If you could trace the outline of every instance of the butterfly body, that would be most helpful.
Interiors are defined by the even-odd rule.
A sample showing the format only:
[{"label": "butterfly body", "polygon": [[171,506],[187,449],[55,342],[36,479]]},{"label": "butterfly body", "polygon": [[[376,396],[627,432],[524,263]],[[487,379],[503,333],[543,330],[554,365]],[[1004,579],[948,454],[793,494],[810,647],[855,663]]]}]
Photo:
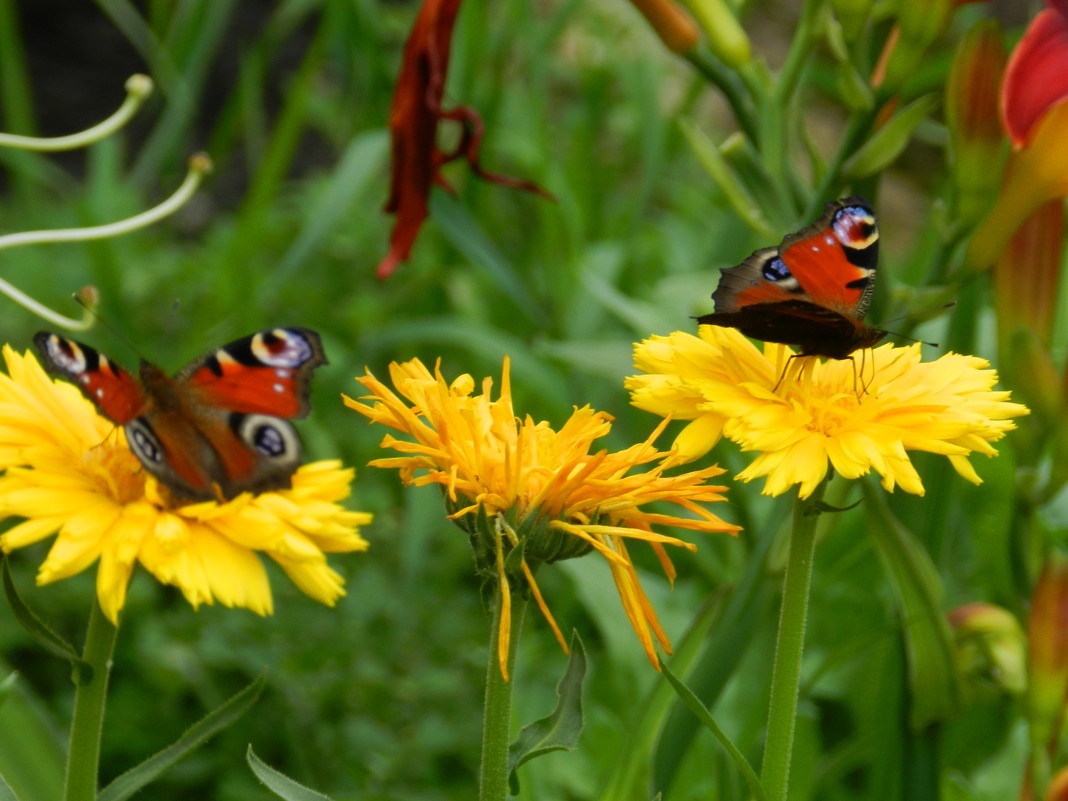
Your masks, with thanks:
[{"label": "butterfly body", "polygon": [[288,419],[304,417],[310,409],[308,398],[310,373],[326,361],[317,333],[303,328],[276,328],[256,333],[223,346],[195,360],[172,377],[155,365],[142,361],[136,378],[94,348],[44,331],[34,338],[49,371],[72,380],[105,417],[124,427],[129,447],[145,467],[181,499],[232,498],[244,491],[259,492],[286,487],[301,458],[300,440]]},{"label": "butterfly body", "polygon": [[740,264],[722,271],[720,282],[713,296],[716,312],[698,317],[699,323],[733,327],[752,338],[798,346],[802,356],[815,355],[838,359],[848,358],[852,351],[877,344],[887,333],[867,326],[861,321],[870,304],[877,266],[878,230],[875,215],[869,204],[858,196],[827,203],[825,213],[814,224],[784,238],[780,246],[758,249]]}]

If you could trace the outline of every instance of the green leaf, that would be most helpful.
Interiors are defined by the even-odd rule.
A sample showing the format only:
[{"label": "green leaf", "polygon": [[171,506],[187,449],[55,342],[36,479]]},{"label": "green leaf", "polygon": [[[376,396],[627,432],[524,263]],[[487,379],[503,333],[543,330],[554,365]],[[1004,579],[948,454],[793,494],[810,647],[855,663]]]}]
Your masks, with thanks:
[{"label": "green leaf", "polygon": [[[675,692],[669,684],[656,682],[641,705],[641,710],[629,726],[621,743],[614,751],[614,764],[597,797],[602,801],[645,801],[649,788],[653,783],[653,761],[665,722],[672,709],[677,707]],[[722,587],[700,607],[682,639],[677,645],[672,658],[672,665],[681,675],[687,675],[700,655],[714,625],[721,617],[727,592]]]},{"label": "green leaf", "polygon": [[66,759],[65,743],[59,729],[18,673],[12,672],[0,685],[0,775],[12,794],[6,796],[0,788],[0,801],[17,797],[23,801],[54,801],[62,796],[64,767]]},{"label": "green leaf", "polygon": [[265,678],[262,674],[243,689],[192,726],[176,741],[117,778],[101,791],[97,801],[121,801],[133,795],[202,744],[235,721],[251,708],[261,694],[265,684]]},{"label": "green leaf", "polygon": [[938,104],[938,96],[932,93],[918,98],[895,115],[872,135],[843,165],[842,172],[847,179],[857,179],[872,175],[884,169],[896,159],[905,148],[916,128]]},{"label": "green leaf", "polygon": [[732,168],[728,163],[719,149],[693,121],[685,117],[680,119],[679,126],[693,151],[710,176],[720,189],[731,206],[749,228],[764,238],[771,238],[774,234],[774,229],[767,220],[763,211]]},{"label": "green leaf", "polygon": [[270,767],[256,756],[250,744],[245,757],[251,769],[258,779],[273,793],[286,801],[330,801],[329,797],[296,782],[287,776]]},{"label": "green leaf", "polygon": [[378,180],[384,163],[388,155],[388,138],[385,131],[371,130],[354,137],[347,146],[329,181],[315,198],[294,241],[273,270],[266,275],[258,288],[258,302],[265,305],[268,295],[272,298],[287,291],[293,283],[293,276],[306,266],[310,259],[317,254],[325,241],[336,232],[339,223],[352,213],[353,200]]},{"label": "green leaf", "polygon": [[869,532],[891,584],[901,614],[907,658],[911,699],[910,722],[917,730],[957,714],[962,704],[961,686],[954,655],[952,634],[942,606],[943,588],[935,567],[926,551],[910,532],[891,512],[882,493],[865,481],[862,485],[871,514]]},{"label": "green leaf", "polygon": [[484,276],[498,286],[502,293],[509,297],[530,321],[541,323],[546,317],[546,312],[539,307],[522,281],[516,268],[505,256],[473,216],[456,200],[443,191],[435,191],[430,194],[429,205],[431,215],[443,234],[457,249],[461,251]]},{"label": "green leaf", "polygon": [[510,747],[509,758],[509,780],[513,795],[519,792],[517,768],[537,756],[560,750],[572,750],[577,744],[583,725],[581,690],[587,667],[585,650],[577,633],[573,633],[570,645],[571,655],[565,672],[557,686],[557,703],[550,715],[533,722],[524,727]]},{"label": "green leaf", "polygon": [[4,779],[4,777],[0,774],[0,801],[19,801],[18,797],[14,792],[10,786]]},{"label": "green leaf", "polygon": [[82,658],[73,645],[64,639],[45,624],[23,601],[18,593],[13,581],[8,560],[5,555],[3,562],[3,579],[5,595],[15,618],[26,632],[47,651],[69,662],[75,671],[83,671],[86,678],[91,676],[91,668]]},{"label": "green leaf", "polygon": [[716,738],[726,750],[737,768],[748,784],[752,797],[760,801],[764,801],[765,796],[764,790],[756,773],[744,756],[718,725],[707,708],[687,686],[674,675],[664,663],[660,661],[661,670],[680,698],[699,720]]}]

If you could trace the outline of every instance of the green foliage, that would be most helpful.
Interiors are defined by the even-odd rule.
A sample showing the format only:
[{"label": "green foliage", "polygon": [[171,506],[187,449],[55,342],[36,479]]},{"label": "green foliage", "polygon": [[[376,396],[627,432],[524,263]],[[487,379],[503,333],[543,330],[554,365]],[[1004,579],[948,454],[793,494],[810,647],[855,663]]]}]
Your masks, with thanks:
[{"label": "green foliage", "polygon": [[[5,232],[99,224],[138,212],[174,189],[192,151],[209,151],[217,170],[191,204],[170,221],[121,239],[4,251],[3,276],[39,300],[73,315],[72,293],[89,283],[101,289],[103,325],[83,337],[128,366],[143,355],[173,369],[215,345],[270,324],[302,324],[320,331],[331,363],[315,375],[312,416],[298,425],[312,458],[339,457],[359,470],[352,507],[375,513],[368,553],[331,558],[349,593],[334,610],[317,606],[270,567],[277,612],[269,619],[213,606],[193,611],[178,594],[135,573],[117,644],[103,746],[102,784],[121,776],[269,669],[257,706],[151,784],[152,799],[262,799],[258,777],[285,799],[282,774],[338,800],[440,801],[475,797],[487,620],[465,536],[444,518],[434,490],[402,490],[394,472],[367,467],[383,434],[339,403],[366,366],[382,377],[393,359],[440,360],[445,375],[499,376],[502,356],[510,355],[516,408],[559,426],[573,406],[591,405],[616,415],[609,448],[643,440],[658,421],[630,407],[622,385],[636,338],[695,328],[691,316],[709,311],[719,271],[811,219],[823,203],[849,190],[879,202],[884,250],[873,324],[960,296],[949,323],[900,322],[897,330],[995,360],[988,277],[956,274],[964,232],[945,213],[944,131],[933,99],[969,10],[899,83],[901,109],[880,128],[874,115],[887,94],[867,81],[897,4],[806,3],[803,20],[788,3],[728,3],[746,28],[773,31],[753,46],[784,72],[778,89],[762,61],[731,69],[703,50],[688,61],[669,57],[628,4],[570,0],[552,3],[466,1],[457,26],[446,98],[478,109],[486,123],[484,164],[548,188],[555,202],[481,182],[458,165],[445,168],[455,196],[438,189],[411,260],[386,282],[373,277],[388,244],[388,109],[415,3],[350,0],[129,2],[108,0],[44,11],[0,0],[0,129],[58,135],[95,123],[116,106],[130,71],[151,73],[160,92],[129,130],[76,155],[0,154],[0,216]],[[951,685],[944,623],[924,618],[981,598],[1023,615],[1042,554],[1065,536],[1066,497],[1034,486],[1048,470],[1037,430],[1034,449],[1018,465],[1009,437],[996,460],[976,462],[985,487],[968,486],[938,457],[916,459],[928,496],[887,496],[884,520],[908,535],[886,572],[870,542],[872,501],[820,521],[791,800],[864,801],[909,798],[932,761],[946,798],[994,801],[1017,793],[1026,750],[1021,711],[1006,697],[957,716],[913,707],[928,659]],[[750,795],[740,763],[760,763],[788,506],[730,478],[749,458],[722,444],[712,456],[728,469],[729,501],[714,511],[746,527],[741,537],[700,537],[698,554],[675,556],[679,576],[671,589],[650,554],[632,549],[650,599],[680,652],[669,664],[738,750],[730,755],[670,696],[630,631],[606,567],[591,558],[564,563],[538,576],[557,621],[578,629],[588,649],[583,731],[577,751],[551,753],[521,769],[521,798],[585,801],[620,786],[633,798],[744,800]],[[70,716],[68,673],[7,612],[0,614],[0,653],[19,673],[38,741]],[[550,707],[566,658],[533,608],[517,662],[515,720],[530,720]],[[23,594],[62,643],[78,635],[95,591],[92,571]],[[25,350],[40,322],[9,304],[0,320],[0,340]],[[20,787],[10,766],[28,742],[2,735],[0,770],[23,801],[59,796]],[[26,588],[47,552],[47,542],[12,556],[14,581]],[[0,709],[0,732],[27,731],[24,715],[8,698]],[[837,508],[857,500],[854,485],[836,480],[826,498]],[[55,737],[34,758],[55,767]],[[946,597],[925,596],[934,570]]]}]

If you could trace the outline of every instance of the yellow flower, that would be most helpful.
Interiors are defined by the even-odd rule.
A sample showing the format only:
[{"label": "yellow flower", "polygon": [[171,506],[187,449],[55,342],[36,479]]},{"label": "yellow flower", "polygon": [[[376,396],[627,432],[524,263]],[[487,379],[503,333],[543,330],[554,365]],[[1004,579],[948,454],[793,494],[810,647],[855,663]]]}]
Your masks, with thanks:
[{"label": "yellow flower", "polygon": [[[409,485],[439,484],[445,492],[451,519],[474,536],[478,566],[497,577],[505,605],[510,597],[505,555],[523,541],[521,575],[566,652],[566,644],[537,588],[533,574],[539,565],[597,550],[609,564],[626,613],[650,660],[656,665],[653,637],[670,653],[670,645],[643,590],[627,550],[627,539],[648,542],[671,580],[675,574],[664,545],[696,549],[693,544],[654,531],[653,526],[667,525],[707,532],[738,531],[698,504],[723,500],[723,487],[705,485],[704,481],[723,472],[718,466],[669,477],[663,472],[678,460],[669,452],[659,452],[652,444],[663,425],[646,441],[617,452],[591,451],[592,442],[610,431],[611,416],[588,408],[577,408],[559,431],[530,417],[518,418],[512,407],[508,359],[504,360],[500,397],[491,400],[492,379],[485,378],[479,395],[469,374],[448,384],[437,369],[432,375],[418,359],[389,367],[396,394],[371,374],[357,379],[370,393],[367,403],[345,397],[345,404],[372,420],[411,436],[414,443],[387,435],[381,444],[404,455],[370,462],[372,466],[399,469],[402,480]],[[505,676],[508,648],[507,615],[502,615],[498,657]],[[683,516],[645,509],[652,500],[675,504],[688,514]],[[643,472],[630,472],[639,465],[653,465]]]},{"label": "yellow flower", "polygon": [[905,348],[889,345],[857,352],[852,360],[820,360],[814,357],[796,358],[787,346],[767,342],[762,353],[735,329],[710,326],[699,327],[699,337],[683,332],[650,338],[635,346],[635,365],[646,373],[626,379],[635,406],[660,415],[691,421],[675,440],[676,451],[687,462],[705,455],[723,435],[759,456],[737,477],[746,481],[766,475],[763,495],[778,495],[798,484],[800,498],[806,498],[825,477],[829,466],[848,479],[876,471],[888,491],[896,487],[921,496],[925,489],[906,451],[924,451],[946,455],[959,474],[977,485],[981,481],[966,457],[975,451],[992,457],[997,451],[990,445],[1016,426],[1008,419],[1029,413],[1025,406],[1008,401],[1009,392],[992,390],[998,376],[981,358],[950,353],[932,362],[921,362],[919,343]]},{"label": "yellow flower", "polygon": [[304,465],[293,475],[292,488],[257,495],[243,494],[228,502],[178,503],[145,471],[127,447],[122,428],[101,417],[73,385],[49,379],[32,354],[21,356],[6,345],[3,350],[9,374],[0,374],[0,470],[0,514],[25,518],[0,536],[0,546],[6,552],[57,535],[37,578],[39,585],[72,576],[98,561],[97,592],[102,611],[116,623],[135,564],[139,562],[162,583],[177,586],[194,607],[217,600],[227,607],[246,607],[261,615],[273,609],[266,571],[255,552],[262,552],[277,562],[303,592],[330,606],[344,593],[342,577],[327,564],[326,553],[366,550],[367,544],[356,528],[370,522],[370,514],[345,510],[338,502],[348,496],[353,471],[332,460]]}]

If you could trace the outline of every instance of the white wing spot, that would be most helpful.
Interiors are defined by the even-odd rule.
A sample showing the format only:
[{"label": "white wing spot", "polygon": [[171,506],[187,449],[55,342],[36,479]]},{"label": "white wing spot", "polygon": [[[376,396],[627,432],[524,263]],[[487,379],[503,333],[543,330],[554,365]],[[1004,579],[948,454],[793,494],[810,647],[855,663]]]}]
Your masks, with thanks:
[{"label": "white wing spot", "polygon": [[825,235],[824,240],[827,245],[831,246],[835,245],[835,240],[829,235]]},{"label": "white wing spot", "polygon": [[276,383],[272,386],[275,392],[280,394],[285,391],[285,387],[280,383]]}]

